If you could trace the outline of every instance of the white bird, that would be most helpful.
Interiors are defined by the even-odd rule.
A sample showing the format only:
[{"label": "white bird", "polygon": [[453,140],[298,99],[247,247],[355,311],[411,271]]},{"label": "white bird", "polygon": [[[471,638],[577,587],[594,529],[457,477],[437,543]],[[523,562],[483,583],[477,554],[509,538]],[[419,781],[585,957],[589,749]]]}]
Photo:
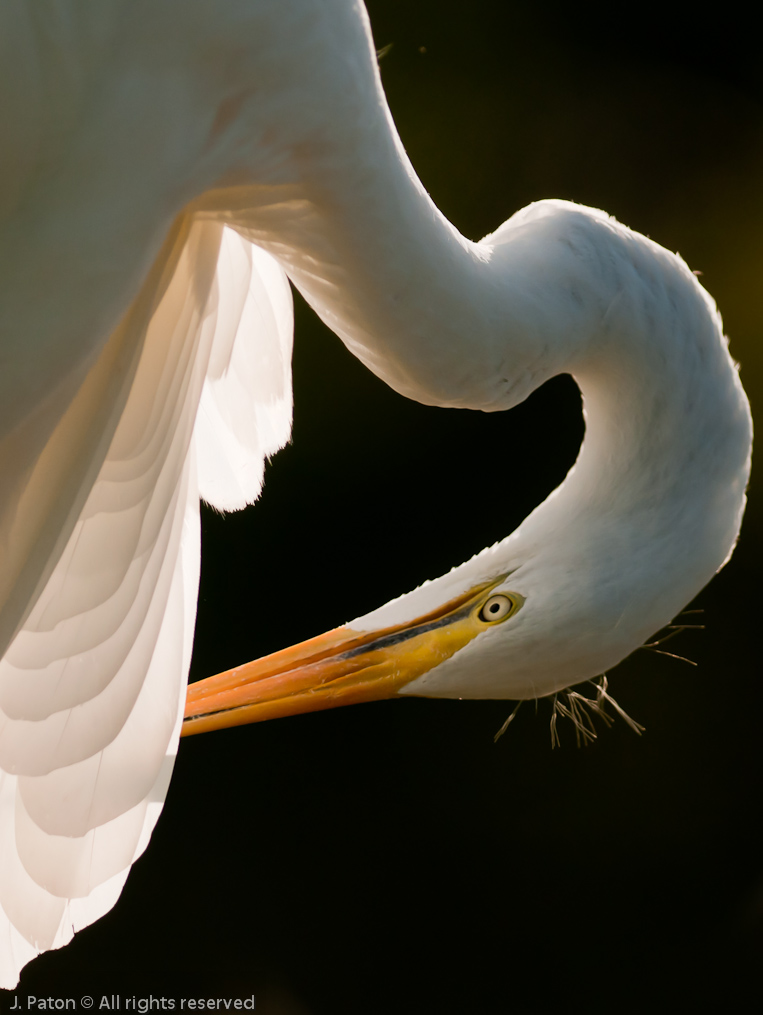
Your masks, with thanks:
[{"label": "white bird", "polygon": [[[263,463],[289,436],[291,308],[287,276],[356,356],[396,390],[424,403],[494,410],[510,408],[554,374],[571,372],[583,393],[587,431],[577,462],[561,486],[510,536],[446,575],[325,636],[196,686],[189,699],[188,731],[395,694],[520,699],[546,696],[604,672],[665,625],[729,558],[739,532],[750,460],[751,415],[713,302],[681,259],[597,211],[554,200],[530,205],[477,244],[463,238],[432,204],[405,155],[383,97],[367,15],[360,0],[168,0],[162,3],[68,1],[53,5],[10,3],[0,9],[0,106],[7,157],[0,181],[0,554],[0,986],[14,985],[21,967],[42,950],[59,947],[114,905],[133,860],[145,849],[166,793],[181,728],[199,574],[199,494],[221,510],[239,509],[259,495]],[[315,589],[319,579],[300,563],[301,579]],[[497,468],[511,460],[509,447],[496,449]]]}]

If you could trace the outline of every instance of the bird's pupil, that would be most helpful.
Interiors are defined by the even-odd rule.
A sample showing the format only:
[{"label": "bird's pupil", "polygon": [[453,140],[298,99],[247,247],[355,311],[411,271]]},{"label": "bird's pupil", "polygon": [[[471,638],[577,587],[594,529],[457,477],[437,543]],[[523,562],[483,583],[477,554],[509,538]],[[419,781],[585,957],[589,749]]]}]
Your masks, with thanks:
[{"label": "bird's pupil", "polygon": [[491,613],[495,613],[499,611],[500,607],[498,603],[494,603],[490,605],[489,609]]}]

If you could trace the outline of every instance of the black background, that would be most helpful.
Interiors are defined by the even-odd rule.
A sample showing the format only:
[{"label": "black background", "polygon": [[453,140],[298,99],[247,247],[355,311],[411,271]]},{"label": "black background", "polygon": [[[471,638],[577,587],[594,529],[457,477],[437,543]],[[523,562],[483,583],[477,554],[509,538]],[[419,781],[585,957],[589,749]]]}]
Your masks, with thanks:
[{"label": "black background", "polygon": [[[583,750],[563,727],[561,749],[550,750],[549,709],[526,707],[497,746],[492,737],[513,706],[504,703],[413,700],[380,703],[247,727],[182,742],[168,801],[146,855],[136,864],[116,909],[62,951],[45,955],[24,972],[19,993],[79,997],[82,993],[180,997],[256,996],[265,1015],[574,1011],[609,1012],[742,1010],[763,953],[763,858],[759,831],[761,686],[757,671],[761,513],[753,490],[741,543],[729,567],[696,600],[707,628],[671,643],[698,667],[641,650],[610,674],[612,693],[647,729],[640,738],[620,722]],[[754,409],[763,384],[759,335],[763,157],[758,27],[735,6],[615,5],[377,0],[369,5],[377,46],[394,43],[380,65],[391,108],[414,165],[436,202],[465,235],[477,239],[532,199],[561,197],[600,207],[684,257],[719,303]],[[582,432],[577,390],[569,378],[557,378],[511,414],[431,409],[404,400],[365,371],[297,298],[294,364],[295,414],[293,441],[268,468],[264,495],[254,509],[223,519],[204,511],[203,569],[193,677],[198,678],[335,626],[444,571],[507,533],[560,481],[575,458]]]}]

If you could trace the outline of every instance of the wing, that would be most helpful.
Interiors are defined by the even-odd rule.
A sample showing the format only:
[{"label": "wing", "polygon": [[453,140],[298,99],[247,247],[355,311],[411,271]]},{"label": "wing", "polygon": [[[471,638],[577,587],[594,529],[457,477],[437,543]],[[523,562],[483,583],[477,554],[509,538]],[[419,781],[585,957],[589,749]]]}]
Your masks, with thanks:
[{"label": "wing", "polygon": [[[141,353],[113,439],[60,558],[0,666],[0,986],[15,985],[20,968],[41,950],[59,947],[114,905],[131,865],[145,848],[161,809],[176,752],[191,653],[199,573],[199,487],[217,508],[239,507],[258,496],[264,457],[288,438],[291,406],[290,376],[291,308],[287,282],[272,260],[214,222],[192,222],[163,293],[140,339]],[[267,366],[258,372],[260,353]]]},{"label": "wing", "polygon": [[223,234],[212,306],[216,312],[216,332],[195,430],[201,498],[220,510],[237,510],[254,501],[262,488],[264,459],[283,447],[290,437],[292,413],[291,360],[293,324],[293,307],[290,289],[285,274],[274,259],[227,227]]}]

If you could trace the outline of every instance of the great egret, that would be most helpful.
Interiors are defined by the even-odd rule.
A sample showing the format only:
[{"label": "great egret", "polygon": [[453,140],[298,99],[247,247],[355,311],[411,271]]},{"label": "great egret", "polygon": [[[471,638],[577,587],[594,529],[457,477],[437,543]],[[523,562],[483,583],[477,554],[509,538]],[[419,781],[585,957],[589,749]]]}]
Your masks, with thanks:
[{"label": "great egret", "polygon": [[198,491],[225,510],[258,496],[262,459],[288,439],[290,310],[283,270],[354,353],[394,388],[426,403],[507,409],[556,372],[572,371],[585,398],[587,435],[575,470],[511,537],[449,574],[361,619],[318,645],[322,667],[328,645],[358,663],[363,651],[416,650],[404,663],[381,661],[384,692],[470,697],[537,697],[602,672],[667,622],[727,559],[738,533],[749,466],[750,415],[712,302],[680,260],[597,211],[546,201],[521,211],[478,245],[462,238],[429,201],[402,151],[383,98],[365,12],[358,3],[216,4],[201,1],[152,9],[150,19],[104,2],[97,13],[73,3],[45,26],[29,8],[3,8],[3,69],[28,84],[3,93],[13,158],[3,176],[3,373],[0,417],[3,551],[0,763],[2,767],[2,984],[41,949],[59,946],[111,906],[158,816],[176,748],[198,582]]}]

